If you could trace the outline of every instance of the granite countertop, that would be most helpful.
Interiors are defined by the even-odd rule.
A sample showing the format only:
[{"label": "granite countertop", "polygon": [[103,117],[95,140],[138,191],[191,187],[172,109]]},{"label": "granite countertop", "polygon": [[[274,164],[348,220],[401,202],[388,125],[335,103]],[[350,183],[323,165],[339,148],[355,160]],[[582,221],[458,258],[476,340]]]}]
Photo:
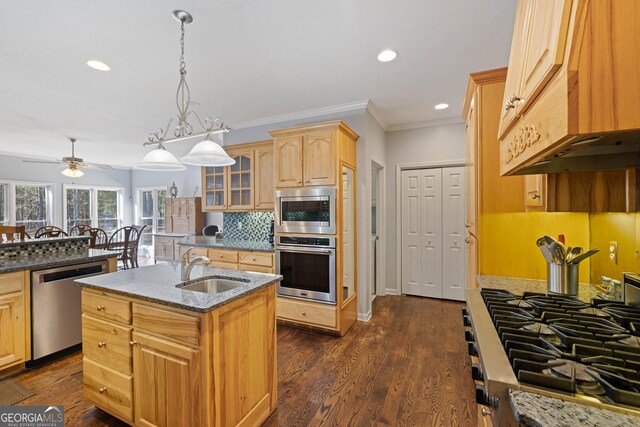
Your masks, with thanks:
[{"label": "granite countertop", "polygon": [[[487,276],[479,275],[476,279],[479,287],[484,288],[503,289],[508,290],[516,294],[521,294],[525,292],[536,292],[547,293],[547,284],[546,280],[542,280],[519,278],[496,276]],[[578,289],[578,298],[583,301],[590,302],[592,298],[597,297],[598,292],[595,286],[588,283],[580,283]]]},{"label": "granite countertop", "polygon": [[167,263],[120,271],[113,273],[85,278],[75,281],[80,286],[130,297],[197,312],[208,312],[243,297],[264,287],[281,280],[283,276],[201,266],[195,266],[191,273],[191,280],[203,277],[214,276],[218,278],[246,280],[247,283],[228,291],[216,294],[211,294],[177,288],[176,285],[182,282],[179,263]]},{"label": "granite countertop", "polygon": [[187,236],[182,242],[178,242],[178,245],[203,247],[212,248],[229,249],[253,251],[266,252],[274,252],[274,248],[273,244],[266,241],[252,241],[238,240],[224,239],[220,241],[216,240],[214,236],[202,236],[198,235],[196,236]]},{"label": "granite countertop", "polygon": [[7,259],[0,261],[0,273],[23,270],[28,270],[37,269],[59,265],[68,264],[81,263],[95,260],[99,260],[117,256],[118,252],[94,249],[88,249],[79,253],[49,255],[38,257],[32,256],[28,258]]},{"label": "granite countertop", "polygon": [[192,235],[193,234],[187,233],[182,233],[164,232],[155,232],[157,233],[152,233],[153,236],[166,237],[184,237]]},{"label": "granite countertop", "polygon": [[30,239],[11,241],[6,241],[0,240],[0,247],[6,247],[22,245],[38,244],[56,242],[72,240],[89,240],[91,236],[59,236],[61,237],[42,238],[34,239]]},{"label": "granite countertop", "polygon": [[509,399],[517,422],[528,427],[572,427],[576,426],[587,427],[617,427],[640,426],[640,417],[633,416],[572,402],[564,401],[559,399],[519,390],[509,390]]}]

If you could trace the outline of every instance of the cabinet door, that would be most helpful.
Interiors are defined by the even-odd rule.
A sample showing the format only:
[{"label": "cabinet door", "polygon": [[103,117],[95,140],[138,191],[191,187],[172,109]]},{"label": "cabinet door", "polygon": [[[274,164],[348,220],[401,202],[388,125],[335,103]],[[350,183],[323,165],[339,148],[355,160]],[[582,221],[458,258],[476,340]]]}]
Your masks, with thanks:
[{"label": "cabinet door", "polygon": [[527,175],[525,178],[525,206],[528,211],[542,211],[546,210],[546,201],[547,197],[546,192],[546,175]]},{"label": "cabinet door", "polygon": [[[522,87],[519,96],[522,100],[524,111],[563,63],[564,52],[568,29],[568,24],[572,0],[528,0],[527,15],[528,24],[526,26],[528,35],[526,45],[526,54],[522,71]],[[517,60],[522,61],[522,57]]]},{"label": "cabinet door", "polygon": [[310,133],[305,136],[304,153],[304,186],[328,186],[335,185],[336,171],[336,146],[333,135],[333,131]]},{"label": "cabinet door", "polygon": [[225,167],[218,166],[220,167],[202,167],[202,190],[203,198],[202,211],[219,211],[227,209],[226,176]]},{"label": "cabinet door", "polygon": [[198,380],[199,356],[199,351],[141,333],[133,332],[133,339],[135,343],[133,348],[135,421],[136,425],[153,426],[195,426],[202,425],[200,408],[202,404],[201,385]]},{"label": "cabinet door", "polygon": [[479,101],[477,95],[474,95],[466,121],[465,135],[466,141],[466,215],[465,226],[469,232],[477,236],[477,229],[476,225],[477,221],[477,165],[478,153],[477,120],[476,103]]},{"label": "cabinet door", "polygon": [[164,223],[166,232],[172,232],[172,221],[171,221],[173,205],[172,207],[172,199],[168,198],[165,198]]},{"label": "cabinet door", "polygon": [[508,70],[506,79],[503,103],[499,129],[499,138],[508,131],[517,116],[518,100],[520,91],[523,66],[523,60],[525,52],[527,13],[528,5],[531,0],[519,0],[517,7],[513,34],[509,59]]},{"label": "cabinet door", "polygon": [[25,326],[23,293],[18,294],[11,294],[0,297],[0,368],[18,363],[24,360],[25,354]]},{"label": "cabinet door", "polygon": [[275,155],[275,183],[278,188],[303,187],[303,136],[295,136],[291,137],[279,138],[275,139],[275,145],[274,149]]},{"label": "cabinet door", "polygon": [[237,162],[229,167],[228,180],[228,208],[235,210],[252,210],[254,207],[253,182],[254,178],[254,165],[253,150],[247,150],[239,152],[233,152],[229,151],[229,155]]},{"label": "cabinet door", "polygon": [[273,144],[268,147],[259,148],[255,150],[255,209],[274,209],[274,157]]},{"label": "cabinet door", "polygon": [[465,240],[466,246],[466,284],[467,288],[477,288],[476,279],[478,273],[478,239],[474,236],[471,233],[467,232]]}]

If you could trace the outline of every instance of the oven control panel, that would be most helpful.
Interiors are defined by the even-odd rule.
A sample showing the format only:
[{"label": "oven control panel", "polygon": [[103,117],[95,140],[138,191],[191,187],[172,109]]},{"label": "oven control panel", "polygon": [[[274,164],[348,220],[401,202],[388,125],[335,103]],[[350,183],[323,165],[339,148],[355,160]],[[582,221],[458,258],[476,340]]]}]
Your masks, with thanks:
[{"label": "oven control panel", "polygon": [[293,245],[316,246],[331,247],[331,238],[312,237],[292,236],[278,236],[278,243],[282,244]]}]

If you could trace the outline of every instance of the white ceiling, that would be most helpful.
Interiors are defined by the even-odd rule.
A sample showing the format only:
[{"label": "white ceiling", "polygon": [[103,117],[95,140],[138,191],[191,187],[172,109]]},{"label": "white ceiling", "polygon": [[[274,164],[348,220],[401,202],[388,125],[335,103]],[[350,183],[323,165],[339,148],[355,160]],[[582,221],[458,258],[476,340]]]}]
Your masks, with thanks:
[{"label": "white ceiling", "polygon": [[[132,167],[146,151],[141,145],[151,131],[165,126],[170,115],[175,114],[175,91],[178,81],[179,23],[171,17],[172,9],[185,9],[194,15],[194,22],[186,27],[187,78],[199,115],[219,115],[230,125],[308,110],[370,100],[383,124],[394,129],[406,124],[440,121],[459,117],[468,73],[507,65],[516,0],[201,0],[71,1],[27,0],[4,5],[0,26],[0,100],[0,152],[43,158],[59,158],[71,151],[66,136],[79,137],[75,153],[89,161]],[[383,64],[376,60],[377,54],[388,47],[398,52],[397,60]],[[113,69],[108,72],[93,71],[84,64],[89,59],[101,59]],[[451,107],[438,112],[432,106],[445,101]]]}]

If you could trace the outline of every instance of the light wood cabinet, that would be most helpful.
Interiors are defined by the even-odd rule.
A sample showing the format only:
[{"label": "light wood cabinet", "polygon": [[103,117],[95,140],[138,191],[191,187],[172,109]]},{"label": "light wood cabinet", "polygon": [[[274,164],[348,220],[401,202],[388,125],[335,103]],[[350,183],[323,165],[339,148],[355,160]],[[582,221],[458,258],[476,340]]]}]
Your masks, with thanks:
[{"label": "light wood cabinet", "polygon": [[26,358],[26,331],[27,327],[25,313],[24,273],[21,271],[9,273],[0,274],[0,370],[25,362]]},{"label": "light wood cabinet", "polygon": [[201,234],[204,223],[204,218],[201,207],[201,197],[183,197],[181,198],[167,198],[165,202],[165,217],[166,231],[170,233]]},{"label": "light wood cabinet", "polygon": [[231,146],[225,151],[237,162],[233,165],[222,167],[202,167],[202,185],[205,196],[202,207],[202,211],[252,211],[273,210],[274,156],[273,140]]},{"label": "light wood cabinet", "polygon": [[[225,268],[237,270],[258,272],[265,273],[275,273],[274,252],[248,251],[242,251],[231,249],[227,249],[194,247],[190,253],[191,257],[202,255],[207,257],[212,261],[207,265],[211,267]],[[190,247],[185,245],[180,245],[181,249],[181,253],[185,253]]]},{"label": "light wood cabinet", "polygon": [[136,425],[149,426],[157,426],[204,425],[202,421],[201,401],[203,397],[199,379],[200,369],[199,361],[200,351],[176,344],[147,334],[134,332],[133,337],[135,344],[133,348],[135,420]]},{"label": "light wood cabinet", "polygon": [[478,215],[477,190],[478,177],[477,179],[478,169],[477,167],[478,157],[477,115],[475,106],[478,101],[477,93],[474,92],[469,103],[469,109],[466,115],[465,126],[465,140],[466,146],[465,150],[466,162],[466,196],[465,200],[466,206],[466,216],[465,227],[468,232],[476,236],[478,235],[477,222]]},{"label": "light wood cabinet", "polygon": [[525,191],[525,199],[524,203],[527,211],[545,211],[547,206],[547,193],[546,189],[547,181],[547,176],[538,174],[539,175],[528,175],[524,177]]},{"label": "light wood cabinet", "polygon": [[603,137],[593,142],[593,146],[635,142],[640,126],[640,91],[635,64],[640,63],[640,45],[626,31],[640,19],[640,1],[603,2],[582,0],[520,0],[513,33],[509,72],[507,82],[515,81],[513,91],[509,86],[503,97],[506,101],[513,94],[517,100],[512,109],[516,114],[509,127],[504,116],[500,131],[500,175],[533,174],[547,171],[560,172],[574,172],[635,166],[630,157],[600,154],[597,160],[575,160],[579,154],[586,154],[584,145],[577,144],[595,137]]},{"label": "light wood cabinet", "polygon": [[[83,289],[83,341],[84,397],[98,407],[130,424],[140,426],[260,426],[275,408],[277,401],[275,311],[275,284],[266,287],[208,313],[198,313],[93,290]],[[89,310],[94,303],[106,308],[99,310]]]},{"label": "light wood cabinet", "polygon": [[[341,121],[302,126],[269,132],[274,138],[275,162],[275,188],[293,188],[319,186],[334,186],[338,184],[337,174],[341,160],[351,156],[350,145],[341,143],[345,138],[355,142],[358,138],[357,134]],[[350,165],[355,167],[355,158],[354,160]],[[346,153],[342,153],[343,148],[347,149]]]},{"label": "light wood cabinet", "polygon": [[154,259],[157,261],[170,261],[178,259],[179,254],[177,250],[177,242],[181,241],[184,237],[175,237],[171,236],[155,235],[154,238]]}]

